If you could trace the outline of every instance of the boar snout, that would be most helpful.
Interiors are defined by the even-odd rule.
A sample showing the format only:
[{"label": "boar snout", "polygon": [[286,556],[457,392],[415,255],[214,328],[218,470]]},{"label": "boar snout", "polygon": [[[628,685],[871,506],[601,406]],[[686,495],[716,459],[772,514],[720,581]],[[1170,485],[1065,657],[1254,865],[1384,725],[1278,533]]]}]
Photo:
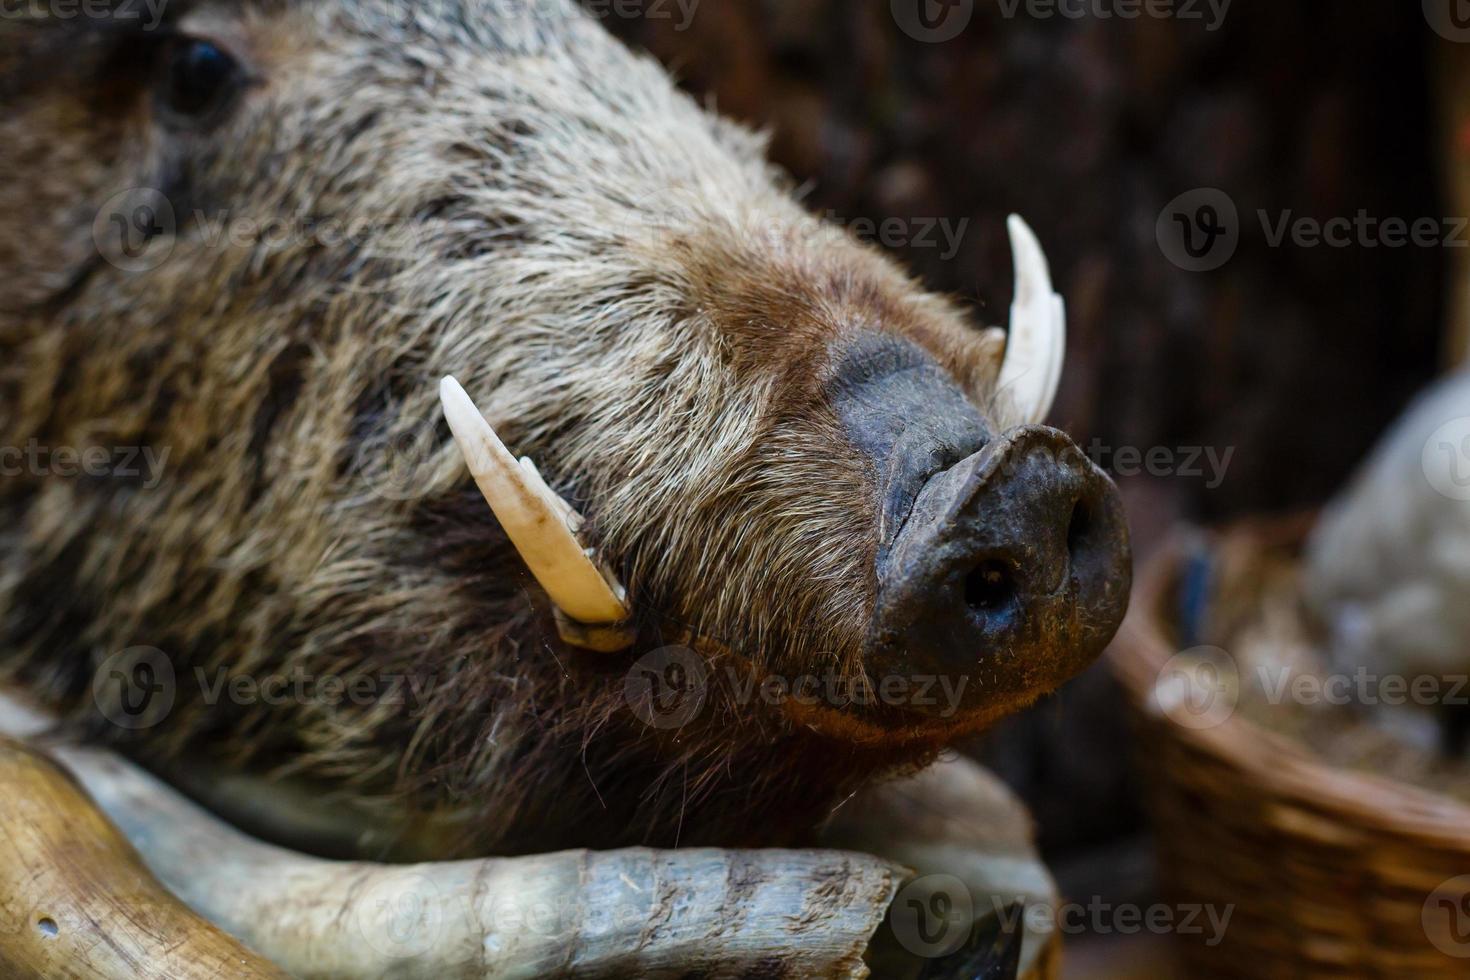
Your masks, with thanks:
[{"label": "boar snout", "polygon": [[1017,427],[990,441],[984,448],[927,481],[880,563],[878,600],[869,641],[868,669],[877,674],[967,676],[962,698],[965,712],[1009,708],[1056,686],[1096,659],[1117,629],[1125,611],[1131,576],[1131,557],[1122,506],[1114,484],[1065,434],[1042,425]]}]

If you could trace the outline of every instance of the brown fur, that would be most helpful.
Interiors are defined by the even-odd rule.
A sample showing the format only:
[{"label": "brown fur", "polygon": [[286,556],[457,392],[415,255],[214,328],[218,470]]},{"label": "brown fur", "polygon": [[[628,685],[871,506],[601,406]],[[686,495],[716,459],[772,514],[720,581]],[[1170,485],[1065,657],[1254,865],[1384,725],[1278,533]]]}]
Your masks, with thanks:
[{"label": "brown fur", "polygon": [[[133,31],[44,24],[0,25],[0,169],[13,178],[0,185],[0,255],[12,285],[0,304],[0,429],[7,445],[150,446],[169,451],[163,482],[28,475],[0,481],[0,671],[38,691],[93,737],[119,740],[154,764],[205,751],[222,764],[301,774],[360,804],[458,814],[463,828],[444,853],[632,843],[774,843],[815,822],[873,773],[925,763],[956,732],[853,709],[800,714],[742,702],[719,680],[696,720],[672,732],[644,726],[623,700],[630,657],[584,654],[559,643],[542,597],[499,532],[438,419],[435,381],[456,373],[515,451],[533,456],[554,486],[581,508],[644,617],[637,654],[693,633],[719,664],[781,674],[861,671],[859,649],[875,591],[872,465],[848,445],[822,393],[833,351],[859,330],[889,332],[919,342],[984,404],[989,395],[993,351],[947,302],[925,293],[887,261],[799,210],[751,134],[707,114],[568,3],[454,0],[193,5],[176,8],[178,29],[220,40],[258,79],[225,119],[206,131],[165,127],[149,99],[149,41]],[[425,685],[411,704],[205,705],[193,668],[259,677],[294,668],[349,679],[408,674]],[[163,725],[130,735],[101,719],[90,695],[93,671],[108,655],[137,644],[165,650],[178,672],[178,703]],[[155,270],[129,274],[103,261],[91,236],[93,215],[116,190],[159,187],[174,201],[181,231],[171,257]],[[349,243],[212,243],[192,214],[360,220],[373,230]]]}]

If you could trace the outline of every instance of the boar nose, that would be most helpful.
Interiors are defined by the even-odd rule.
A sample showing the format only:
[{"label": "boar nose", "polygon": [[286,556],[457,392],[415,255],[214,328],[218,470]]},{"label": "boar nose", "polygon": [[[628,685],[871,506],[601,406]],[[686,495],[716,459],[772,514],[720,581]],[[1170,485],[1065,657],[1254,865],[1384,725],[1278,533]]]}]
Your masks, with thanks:
[{"label": "boar nose", "polygon": [[968,705],[1005,708],[1058,685],[1097,657],[1121,624],[1131,581],[1131,558],[1121,502],[1114,484],[1063,433],[1041,425],[1013,429],[926,484],[880,565],[878,601],[870,635],[870,671],[968,677],[964,698]]}]

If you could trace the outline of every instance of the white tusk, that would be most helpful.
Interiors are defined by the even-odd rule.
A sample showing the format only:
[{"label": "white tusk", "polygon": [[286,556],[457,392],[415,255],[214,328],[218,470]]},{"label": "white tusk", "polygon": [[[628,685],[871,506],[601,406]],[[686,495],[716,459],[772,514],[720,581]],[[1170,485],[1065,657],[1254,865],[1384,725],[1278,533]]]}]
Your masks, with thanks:
[{"label": "white tusk", "polygon": [[1050,413],[1059,387],[1066,346],[1064,300],[1054,292],[1047,259],[1034,233],[1020,216],[1012,215],[1007,221],[1013,250],[1016,284],[1006,351],[999,378],[999,390],[1007,394],[1021,424],[1041,423]]},{"label": "white tusk", "polygon": [[583,518],[546,484],[530,459],[516,461],[459,383],[450,376],[441,381],[441,399],[445,416],[478,486],[524,562],[561,613],[576,624],[597,626],[620,623],[630,618],[624,589],[610,573],[605,573],[577,537]]}]

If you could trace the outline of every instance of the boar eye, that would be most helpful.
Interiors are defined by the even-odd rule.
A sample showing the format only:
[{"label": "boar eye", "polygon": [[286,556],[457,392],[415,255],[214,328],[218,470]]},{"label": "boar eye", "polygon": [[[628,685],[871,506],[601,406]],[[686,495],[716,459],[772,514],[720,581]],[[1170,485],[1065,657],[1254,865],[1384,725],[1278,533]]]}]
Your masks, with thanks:
[{"label": "boar eye", "polygon": [[228,105],[239,88],[242,75],[238,62],[214,43],[202,39],[178,38],[169,48],[164,61],[159,98],[166,111],[176,119],[184,121],[208,121]]}]

